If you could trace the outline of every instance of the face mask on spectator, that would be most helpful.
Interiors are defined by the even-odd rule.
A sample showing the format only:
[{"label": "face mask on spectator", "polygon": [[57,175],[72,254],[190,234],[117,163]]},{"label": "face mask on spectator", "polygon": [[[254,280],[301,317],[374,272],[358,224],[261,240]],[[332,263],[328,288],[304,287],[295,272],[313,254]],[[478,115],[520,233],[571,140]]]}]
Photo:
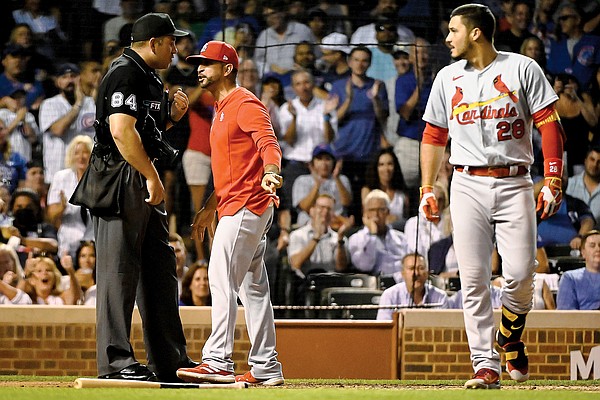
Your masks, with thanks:
[{"label": "face mask on spectator", "polygon": [[17,228],[22,229],[30,230],[34,229],[37,223],[37,219],[35,214],[35,210],[26,207],[19,209],[14,212],[14,219],[13,223]]}]

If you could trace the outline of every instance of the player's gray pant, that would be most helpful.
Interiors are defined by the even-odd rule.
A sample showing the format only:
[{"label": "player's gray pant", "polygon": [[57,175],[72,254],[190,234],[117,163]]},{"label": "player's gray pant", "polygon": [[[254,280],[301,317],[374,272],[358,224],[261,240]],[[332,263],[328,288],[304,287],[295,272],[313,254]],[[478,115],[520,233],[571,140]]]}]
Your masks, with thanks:
[{"label": "player's gray pant", "polygon": [[252,373],[256,378],[265,379],[282,376],[281,364],[277,361],[276,342],[273,310],[271,306],[267,274],[263,258],[266,246],[266,233],[270,227],[273,216],[273,208],[269,207],[260,217],[244,207],[234,215],[220,218],[214,237],[209,264],[209,278],[212,300],[212,331],[203,348],[203,362],[227,371],[235,371],[232,359],[237,308],[238,294],[245,308],[245,318],[251,345],[248,362],[252,369]]},{"label": "player's gray pant", "polygon": [[533,275],[535,268],[536,240],[536,229],[535,208],[531,177],[527,176],[505,178],[477,177],[455,171],[452,178],[450,204],[454,233],[454,246],[459,266],[463,303],[465,325],[474,371],[487,367],[500,373],[500,356],[494,348],[495,332],[493,313],[490,296],[491,259],[495,238],[498,251],[502,259],[502,272],[506,281],[502,294],[502,304],[517,313],[526,313],[531,309],[533,290]]}]

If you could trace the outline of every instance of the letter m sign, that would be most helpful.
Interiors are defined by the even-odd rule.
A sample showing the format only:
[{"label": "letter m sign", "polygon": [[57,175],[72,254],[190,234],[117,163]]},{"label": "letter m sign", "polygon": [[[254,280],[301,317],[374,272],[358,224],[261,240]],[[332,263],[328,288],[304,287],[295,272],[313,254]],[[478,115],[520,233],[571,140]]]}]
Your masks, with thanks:
[{"label": "letter m sign", "polygon": [[571,351],[570,354],[571,359],[570,366],[570,380],[577,380],[579,374],[583,380],[589,379],[593,366],[593,379],[600,379],[600,346],[596,346],[591,349],[587,364],[584,359],[581,351]]}]

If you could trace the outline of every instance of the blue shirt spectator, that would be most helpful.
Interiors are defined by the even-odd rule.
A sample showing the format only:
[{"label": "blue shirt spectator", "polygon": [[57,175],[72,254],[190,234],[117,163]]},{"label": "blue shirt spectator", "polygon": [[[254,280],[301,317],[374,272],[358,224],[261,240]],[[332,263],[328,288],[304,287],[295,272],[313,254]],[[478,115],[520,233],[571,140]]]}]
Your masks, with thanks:
[{"label": "blue shirt spectator", "polygon": [[[379,306],[397,306],[401,307],[424,306],[431,305],[437,308],[448,309],[448,299],[446,293],[442,290],[428,283],[429,274],[424,257],[416,253],[411,253],[404,256],[402,263],[402,275],[403,281],[385,290],[381,296]],[[393,311],[395,311],[391,308],[380,308],[377,314],[377,320],[391,320]]]},{"label": "blue shirt spectator", "polygon": [[577,6],[571,3],[565,3],[559,9],[557,13],[557,18],[563,38],[551,42],[550,52],[547,67],[548,71],[554,74],[563,73],[573,74],[579,80],[582,90],[587,90],[590,82],[594,75],[597,68],[600,64],[600,37],[584,33],[582,26],[582,12]]},{"label": "blue shirt spectator", "polygon": [[[223,40],[233,45],[236,27],[241,24],[247,24],[252,30],[254,35],[257,35],[260,31],[259,25],[257,21],[253,16],[233,14],[229,14],[229,6],[224,20],[221,16],[211,18],[206,24],[202,34],[197,43],[199,48],[209,41],[214,40]],[[225,29],[225,37],[223,38],[222,33]],[[234,7],[239,7],[236,3]]]},{"label": "blue shirt spectator", "polygon": [[556,297],[556,308],[560,310],[600,310],[600,231],[592,230],[585,234],[581,240],[581,255],[585,260],[585,267],[565,272],[560,279],[558,286],[558,293]]},{"label": "blue shirt spectator", "polygon": [[566,194],[565,195],[557,213],[548,219],[541,221],[538,225],[538,247],[553,245],[568,245],[580,232],[580,228],[583,223],[589,228],[586,231],[592,228],[596,222],[590,209],[585,202]]},{"label": "blue shirt spectator", "polygon": [[600,310],[600,271],[592,272],[586,267],[564,272],[560,279],[557,297],[557,309],[570,310]]},{"label": "blue shirt spectator", "polygon": [[584,160],[584,171],[569,178],[566,191],[567,194],[583,201],[588,205],[596,221],[600,221],[600,147],[594,146],[589,149]]},{"label": "blue shirt spectator", "polygon": [[11,44],[4,49],[2,59],[2,64],[4,68],[4,72],[0,76],[0,97],[9,96],[18,90],[23,90],[26,94],[25,104],[28,109],[37,109],[44,96],[44,90],[40,81],[25,82],[22,77],[27,67],[28,59],[28,52],[23,47]]},{"label": "blue shirt spectator", "polygon": [[[352,90],[353,94],[350,107],[344,119],[338,121],[339,126],[337,138],[334,145],[337,154],[345,159],[359,160],[363,160],[368,157],[379,149],[379,142],[380,128],[375,115],[371,93],[375,80],[371,78],[367,78],[362,88],[352,83]],[[341,103],[343,103],[347,97],[345,92],[345,88],[348,82],[348,79],[342,79],[333,83],[331,94],[339,97]],[[381,85],[377,96],[380,100],[383,106],[387,109],[387,92],[384,85]]]},{"label": "blue shirt spectator", "polygon": [[600,310],[600,231],[593,230],[583,235],[581,247],[581,254],[585,261],[585,267],[565,272],[560,279],[557,297],[557,309],[568,310]]},{"label": "blue shirt spectator", "polygon": [[[399,136],[405,137],[416,140],[421,140],[423,130],[425,126],[425,122],[419,117],[422,116],[430,94],[433,81],[430,75],[425,75],[424,80],[419,90],[419,98],[415,107],[409,118],[404,118],[401,113],[398,125],[397,132]],[[398,76],[396,80],[395,93],[395,104],[396,110],[400,110],[411,98],[417,88],[417,80],[413,67],[409,72]]]},{"label": "blue shirt spectator", "polygon": [[[26,160],[18,153],[10,152],[7,159],[3,157],[0,161],[0,179],[1,184],[8,186],[11,193],[17,188],[20,181],[25,181],[27,169],[26,163],[27,164]],[[7,129],[1,126],[0,125],[0,130]]]}]

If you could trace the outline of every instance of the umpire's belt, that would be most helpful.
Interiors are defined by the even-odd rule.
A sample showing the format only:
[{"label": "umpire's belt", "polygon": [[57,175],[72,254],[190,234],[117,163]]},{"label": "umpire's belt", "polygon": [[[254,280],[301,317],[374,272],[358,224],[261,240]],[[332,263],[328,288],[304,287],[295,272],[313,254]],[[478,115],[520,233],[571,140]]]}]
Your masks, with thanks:
[{"label": "umpire's belt", "polygon": [[454,167],[456,171],[466,173],[470,175],[491,177],[498,178],[502,178],[514,176],[519,176],[527,174],[529,171],[528,167],[520,165],[504,166],[465,166],[457,165]]}]

